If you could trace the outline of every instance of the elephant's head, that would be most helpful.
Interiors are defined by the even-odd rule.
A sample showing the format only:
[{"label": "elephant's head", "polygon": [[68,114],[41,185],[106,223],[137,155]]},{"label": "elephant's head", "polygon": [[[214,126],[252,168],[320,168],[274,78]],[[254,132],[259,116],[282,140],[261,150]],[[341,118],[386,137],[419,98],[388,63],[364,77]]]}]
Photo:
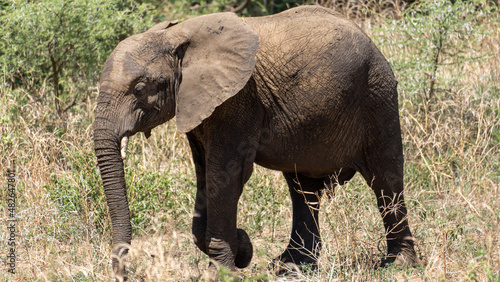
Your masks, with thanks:
[{"label": "elephant's head", "polygon": [[[181,132],[188,132],[200,124],[205,118],[209,117],[216,107],[242,89],[250,78],[255,66],[255,57],[258,47],[258,35],[242,20],[232,13],[223,13],[198,17],[179,24],[171,23],[162,23],[141,34],[131,36],[120,43],[112,53],[106,62],[101,77],[97,106],[95,111],[94,138],[95,150],[106,194],[113,227],[113,239],[115,247],[121,243],[131,243],[131,230],[126,192],[122,158],[125,154],[127,138],[138,132],[143,132],[148,136],[153,128],[176,116],[177,129]],[[118,252],[116,247],[114,253]]]}]

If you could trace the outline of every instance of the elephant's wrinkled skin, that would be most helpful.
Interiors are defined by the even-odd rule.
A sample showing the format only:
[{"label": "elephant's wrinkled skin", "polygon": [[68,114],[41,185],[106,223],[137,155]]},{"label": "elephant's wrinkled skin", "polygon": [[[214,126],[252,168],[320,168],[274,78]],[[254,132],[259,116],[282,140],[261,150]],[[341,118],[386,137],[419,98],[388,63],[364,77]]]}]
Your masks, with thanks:
[{"label": "elephant's wrinkled skin", "polygon": [[324,188],[348,181],[356,172],[360,172],[375,192],[387,235],[388,255],[386,262],[413,265],[417,260],[407,219],[407,212],[403,198],[403,155],[399,120],[396,81],[387,61],[367,36],[357,27],[335,12],[320,7],[306,6],[292,9],[276,15],[257,18],[239,18],[231,13],[206,15],[179,23],[162,23],[145,32],[126,39],[117,46],[106,63],[102,74],[94,127],[94,144],[112,221],[114,254],[121,256],[120,243],[131,243],[131,229],[121,153],[125,155],[126,139],[138,132],[143,132],[148,136],[153,128],[175,117],[179,131],[187,133],[196,168],[197,191],[192,230],[198,247],[212,259],[231,269],[248,266],[252,256],[252,247],[247,233],[237,227],[237,204],[244,185],[251,175],[254,163],[283,172],[290,189],[293,206],[293,226],[289,245],[277,261],[315,264],[321,244],[318,226],[318,197]]}]

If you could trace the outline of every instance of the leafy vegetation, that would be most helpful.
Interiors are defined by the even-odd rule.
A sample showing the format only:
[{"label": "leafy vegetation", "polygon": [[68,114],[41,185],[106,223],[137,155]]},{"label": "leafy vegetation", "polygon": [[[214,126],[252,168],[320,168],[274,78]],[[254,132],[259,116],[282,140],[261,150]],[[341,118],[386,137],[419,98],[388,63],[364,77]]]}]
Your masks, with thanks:
[{"label": "leafy vegetation", "polygon": [[[98,0],[91,1],[81,0],[74,1],[44,0],[42,1],[10,1],[3,5],[0,15],[0,20],[2,24],[0,28],[0,60],[3,70],[5,83],[12,87],[27,87],[36,89],[50,85],[51,91],[47,91],[54,101],[53,107],[60,114],[75,104],[80,95],[86,98],[89,86],[95,85],[103,64],[116,44],[128,35],[142,31],[152,25],[152,16],[147,12],[148,6],[144,4],[139,4],[132,0],[114,0],[110,1]],[[50,101],[45,97],[36,97],[45,101]],[[30,93],[37,96],[37,90]]]},{"label": "leafy vegetation", "polygon": [[[406,160],[405,181],[410,220],[423,264],[416,269],[374,268],[384,253],[384,232],[373,194],[359,176],[322,199],[320,222],[324,243],[319,270],[297,274],[300,280],[454,280],[499,281],[500,269],[500,145],[500,14],[498,6],[489,1],[464,1],[422,0],[412,5],[398,1],[324,1],[318,3],[338,10],[360,25],[389,60],[399,82],[401,122]],[[93,151],[92,126],[99,76],[104,61],[119,40],[152,26],[154,21],[183,19],[206,13],[223,11],[233,4],[229,1],[81,1],[46,0],[42,1],[0,1],[0,152],[0,167],[3,172],[15,162],[17,169],[17,273],[13,276],[0,266],[0,280],[104,280],[113,277],[110,265],[111,228],[103,191]],[[171,121],[154,130],[149,140],[140,134],[131,139],[129,158],[125,165],[134,236],[128,262],[132,280],[201,280],[209,260],[194,245],[190,231],[195,189],[195,176],[186,139],[176,131],[175,124]],[[286,247],[291,223],[291,206],[286,185],[280,173],[257,167],[240,200],[238,222],[249,234],[254,244],[255,252],[251,266],[237,274],[244,279],[275,280],[275,276],[267,270],[269,262]],[[259,1],[251,2],[244,15],[265,15],[296,4],[288,1]],[[0,191],[0,216],[7,219],[6,190]],[[221,269],[221,277],[227,281],[240,279]],[[7,250],[6,240],[0,240],[0,250]],[[6,183],[2,172],[1,182]]]}]

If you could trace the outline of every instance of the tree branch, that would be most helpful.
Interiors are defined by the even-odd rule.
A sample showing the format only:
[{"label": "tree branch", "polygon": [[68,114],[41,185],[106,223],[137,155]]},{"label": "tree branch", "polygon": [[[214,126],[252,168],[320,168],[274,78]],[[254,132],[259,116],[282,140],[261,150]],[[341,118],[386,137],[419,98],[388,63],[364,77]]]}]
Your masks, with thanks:
[{"label": "tree branch", "polygon": [[236,5],[237,2],[234,2],[233,5],[230,6],[228,10],[231,12],[238,13],[242,12],[250,3],[250,0],[245,0],[241,5],[235,8],[234,5]]}]

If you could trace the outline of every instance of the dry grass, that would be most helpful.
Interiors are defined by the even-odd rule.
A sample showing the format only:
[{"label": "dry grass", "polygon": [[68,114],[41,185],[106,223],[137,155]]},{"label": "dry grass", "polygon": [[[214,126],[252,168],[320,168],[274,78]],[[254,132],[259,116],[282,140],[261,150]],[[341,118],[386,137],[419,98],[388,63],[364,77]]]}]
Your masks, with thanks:
[{"label": "dry grass", "polygon": [[[414,269],[375,269],[374,265],[384,253],[384,232],[373,194],[359,176],[337,190],[333,198],[323,197],[320,220],[324,242],[319,271],[297,275],[295,279],[309,281],[410,280],[457,280],[498,281],[500,268],[500,184],[500,93],[500,32],[497,25],[491,24],[497,30],[481,40],[475,48],[476,52],[493,54],[484,61],[470,61],[463,67],[467,75],[460,83],[447,86],[448,94],[441,95],[427,108],[416,104],[414,94],[402,91],[400,95],[401,115],[406,161],[405,186],[411,224],[424,265]],[[14,277],[7,273],[7,266],[0,263],[0,280],[108,280],[113,277],[110,265],[110,224],[92,150],[92,115],[96,94],[60,118],[54,115],[51,107],[42,100],[33,98],[31,91],[1,88],[0,107],[1,133],[0,148],[2,173],[15,161],[17,169],[17,273]],[[127,263],[132,281],[156,281],[201,280],[208,265],[208,258],[199,251],[191,240],[190,225],[195,189],[194,171],[186,138],[176,132],[174,123],[170,122],[153,131],[152,137],[148,141],[141,135],[132,138],[126,172],[133,218],[134,238]],[[291,221],[291,206],[286,185],[280,173],[257,167],[240,200],[238,224],[248,232],[254,244],[254,257],[250,266],[236,275],[245,279],[281,280],[268,270],[268,262],[283,251],[289,237]],[[2,254],[6,253],[6,190],[1,189],[0,216],[1,221],[0,248]],[[391,62],[404,54],[396,45],[382,49]],[[439,69],[444,82],[451,73],[451,66]],[[370,22],[363,27],[372,36],[379,36],[371,27]],[[236,279],[225,272],[221,274],[225,280]],[[4,188],[6,183],[3,173],[0,182]],[[405,76],[397,74],[399,80]]]}]

